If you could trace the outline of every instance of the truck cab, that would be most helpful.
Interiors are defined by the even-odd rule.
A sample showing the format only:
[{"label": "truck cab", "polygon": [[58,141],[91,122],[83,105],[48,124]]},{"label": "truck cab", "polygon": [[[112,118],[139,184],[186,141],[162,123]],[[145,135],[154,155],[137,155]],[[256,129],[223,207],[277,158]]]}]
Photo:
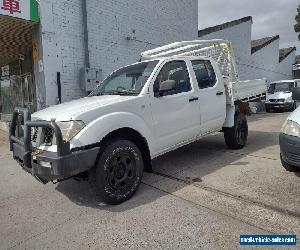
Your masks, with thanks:
[{"label": "truck cab", "polygon": [[296,87],[300,84],[300,80],[281,80],[283,81],[278,81],[270,83],[268,87],[267,97],[265,105],[266,107],[266,111],[269,112],[272,110],[282,110],[291,111],[295,110],[297,106],[297,102],[292,97],[292,93]]}]

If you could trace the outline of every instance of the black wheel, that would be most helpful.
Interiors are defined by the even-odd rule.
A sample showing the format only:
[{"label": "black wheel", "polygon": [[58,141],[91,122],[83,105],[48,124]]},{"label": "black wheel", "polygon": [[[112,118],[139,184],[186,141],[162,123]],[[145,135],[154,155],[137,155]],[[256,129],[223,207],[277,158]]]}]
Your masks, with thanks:
[{"label": "black wheel", "polygon": [[295,110],[297,107],[297,106],[296,102],[294,102],[292,107],[290,109],[291,112]]},{"label": "black wheel", "polygon": [[266,112],[269,113],[271,112],[271,109],[270,108],[266,108]]},{"label": "black wheel", "polygon": [[224,135],[225,141],[227,145],[230,149],[240,149],[244,147],[246,145],[248,136],[248,126],[246,118],[244,114],[242,113],[236,113],[235,116],[234,127],[232,128],[224,128]]},{"label": "black wheel", "polygon": [[282,155],[280,155],[281,162],[283,167],[288,171],[291,172],[300,172],[300,168],[297,167],[289,164],[283,160]]},{"label": "black wheel", "polygon": [[126,140],[115,140],[106,144],[99,157],[95,168],[90,174],[90,179],[95,188],[97,193],[102,199],[106,203],[114,205],[119,204],[131,198],[138,188],[141,182],[143,173],[143,162],[142,155],[138,147],[130,141]]}]

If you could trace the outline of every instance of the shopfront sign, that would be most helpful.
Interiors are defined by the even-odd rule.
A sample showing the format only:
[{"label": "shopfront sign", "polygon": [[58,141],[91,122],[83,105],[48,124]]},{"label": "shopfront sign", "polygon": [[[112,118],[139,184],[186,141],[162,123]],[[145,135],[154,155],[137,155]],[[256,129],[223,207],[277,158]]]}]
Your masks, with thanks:
[{"label": "shopfront sign", "polygon": [[37,0],[0,0],[0,15],[4,15],[18,18],[34,22],[38,22],[39,20],[39,9],[38,7],[39,5]]}]

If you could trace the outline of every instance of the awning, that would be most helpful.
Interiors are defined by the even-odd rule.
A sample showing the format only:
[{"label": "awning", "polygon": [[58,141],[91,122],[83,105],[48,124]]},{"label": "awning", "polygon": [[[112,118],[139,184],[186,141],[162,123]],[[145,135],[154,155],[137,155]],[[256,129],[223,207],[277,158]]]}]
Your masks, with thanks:
[{"label": "awning", "polygon": [[20,55],[24,55],[32,50],[32,34],[35,23],[36,25],[39,21],[39,4],[37,0],[1,0],[0,3],[0,67],[11,62],[18,59]]},{"label": "awning", "polygon": [[18,59],[20,54],[24,55],[32,50],[32,34],[35,23],[28,21],[8,16],[0,15],[0,66],[5,65],[13,61]]}]

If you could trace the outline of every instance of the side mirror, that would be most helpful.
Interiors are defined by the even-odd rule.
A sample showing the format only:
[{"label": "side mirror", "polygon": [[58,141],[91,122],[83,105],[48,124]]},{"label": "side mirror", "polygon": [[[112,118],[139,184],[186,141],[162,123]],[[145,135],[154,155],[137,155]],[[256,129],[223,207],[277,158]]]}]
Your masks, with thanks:
[{"label": "side mirror", "polygon": [[295,100],[300,101],[300,87],[296,87],[298,88],[295,88],[292,95],[292,99]]},{"label": "side mirror", "polygon": [[158,92],[156,94],[157,97],[162,96],[166,93],[176,89],[175,88],[176,82],[173,80],[167,80],[162,82],[161,82]]}]

